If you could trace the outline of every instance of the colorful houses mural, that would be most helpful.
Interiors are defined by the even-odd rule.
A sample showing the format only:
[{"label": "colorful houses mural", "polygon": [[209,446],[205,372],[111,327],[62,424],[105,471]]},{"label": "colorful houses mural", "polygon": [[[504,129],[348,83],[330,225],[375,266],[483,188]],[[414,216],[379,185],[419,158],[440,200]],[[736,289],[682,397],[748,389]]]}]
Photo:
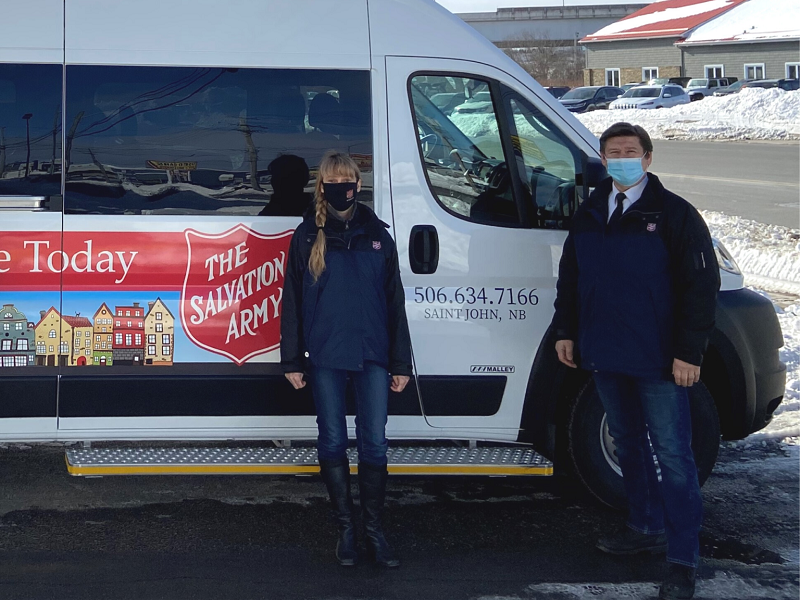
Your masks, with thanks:
[{"label": "colorful houses mural", "polygon": [[61,315],[53,306],[49,310],[40,312],[41,318],[35,326],[36,352],[36,364],[47,366],[63,366],[67,365],[70,355],[68,339],[70,341],[72,333],[71,328],[67,323],[63,329]]},{"label": "colorful houses mural", "polygon": [[[84,366],[93,364],[93,353],[92,346],[93,326],[91,321],[87,318],[79,315],[73,316],[62,315],[62,322],[69,326],[71,333],[71,337],[66,340],[69,346],[70,353],[69,366]],[[62,340],[64,340],[64,333],[62,330]]]},{"label": "colorful houses mural", "polygon": [[116,306],[114,313],[114,333],[113,356],[114,363],[118,365],[144,365],[144,309],[139,302],[134,302],[132,306]]},{"label": "colorful houses mural", "polygon": [[110,308],[104,302],[94,314],[94,326],[93,330],[94,334],[92,357],[92,364],[103,366],[111,366],[113,363],[113,314]]},{"label": "colorful houses mural", "polygon": [[25,315],[12,304],[4,304],[0,310],[0,360],[0,368],[10,368],[31,366],[35,364],[35,334]]},{"label": "colorful houses mural", "polygon": [[148,310],[145,320],[146,345],[145,360],[145,365],[157,365],[168,366],[173,364],[174,344],[174,317],[162,300],[158,298],[152,302],[148,302]]},{"label": "colorful houses mural", "polygon": [[5,303],[0,310],[0,368],[18,368],[32,366],[92,366],[131,365],[170,366],[174,364],[175,342],[175,317],[161,297],[147,303],[147,309],[138,302],[132,302],[130,306],[115,306],[113,310],[104,302],[91,318],[80,315],[63,315],[53,306],[40,312],[37,323],[29,321],[26,315],[12,303]]}]

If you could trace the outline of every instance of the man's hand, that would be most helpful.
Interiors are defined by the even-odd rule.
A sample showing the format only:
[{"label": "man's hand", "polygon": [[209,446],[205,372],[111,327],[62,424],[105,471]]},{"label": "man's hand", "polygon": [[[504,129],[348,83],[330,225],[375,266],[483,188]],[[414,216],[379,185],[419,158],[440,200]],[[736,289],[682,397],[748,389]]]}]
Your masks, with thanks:
[{"label": "man's hand", "polygon": [[410,380],[410,376],[394,375],[392,377],[392,382],[390,386],[391,391],[399,393],[402,392]]},{"label": "man's hand", "polygon": [[561,362],[571,368],[577,368],[577,366],[573,359],[574,357],[574,342],[571,340],[558,340],[555,347],[560,361]]},{"label": "man's hand", "polygon": [[676,358],[673,363],[673,367],[672,371],[676,384],[683,387],[691,387],[693,384],[698,382],[700,377],[700,367],[680,360]]},{"label": "man's hand", "polygon": [[299,372],[291,372],[284,375],[294,388],[296,391],[306,386],[306,383],[303,379],[303,373]]}]

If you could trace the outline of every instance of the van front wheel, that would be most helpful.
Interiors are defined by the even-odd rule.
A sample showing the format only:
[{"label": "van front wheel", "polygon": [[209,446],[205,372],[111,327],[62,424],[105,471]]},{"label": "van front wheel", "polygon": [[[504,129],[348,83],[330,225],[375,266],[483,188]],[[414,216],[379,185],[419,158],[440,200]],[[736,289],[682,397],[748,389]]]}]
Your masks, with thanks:
[{"label": "van front wheel", "polygon": [[[567,425],[568,441],[568,452],[573,470],[585,488],[602,503],[612,507],[621,509],[627,506],[621,472],[617,459],[613,438],[609,433],[605,413],[593,380],[590,379],[575,398]],[[702,381],[689,389],[692,424],[692,444],[701,487],[710,474],[717,459],[720,439],[720,424],[714,400]]]}]

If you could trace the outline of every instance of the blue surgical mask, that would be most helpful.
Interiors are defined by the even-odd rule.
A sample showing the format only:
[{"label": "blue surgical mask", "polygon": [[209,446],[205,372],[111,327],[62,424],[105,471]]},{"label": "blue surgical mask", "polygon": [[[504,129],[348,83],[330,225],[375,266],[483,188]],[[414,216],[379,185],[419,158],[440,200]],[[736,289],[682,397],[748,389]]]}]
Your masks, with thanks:
[{"label": "blue surgical mask", "polygon": [[619,184],[626,187],[632,186],[641,180],[645,173],[642,164],[642,156],[635,158],[625,158],[613,159],[607,158],[607,170],[609,175]]}]

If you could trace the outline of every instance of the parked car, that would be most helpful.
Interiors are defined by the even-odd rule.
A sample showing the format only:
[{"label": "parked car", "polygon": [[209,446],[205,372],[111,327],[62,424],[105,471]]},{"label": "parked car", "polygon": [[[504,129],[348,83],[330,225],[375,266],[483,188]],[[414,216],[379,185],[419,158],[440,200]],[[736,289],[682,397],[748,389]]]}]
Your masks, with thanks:
[{"label": "parked car", "polygon": [[713,93],[714,96],[722,96],[729,95],[734,93],[738,93],[746,84],[751,82],[755,80],[749,79],[744,79],[735,82],[728,86],[720,88]]},{"label": "parked car", "polygon": [[612,86],[586,86],[572,89],[558,100],[570,111],[578,113],[592,111],[598,109],[607,109],[611,102],[624,94],[624,90],[618,87]]},{"label": "parked car", "polygon": [[445,114],[451,114],[455,108],[466,101],[466,95],[462,92],[444,92],[432,95],[431,98],[431,102]]},{"label": "parked car", "polygon": [[565,94],[570,91],[571,88],[568,86],[545,86],[545,89],[552,95],[556,98],[559,99]]},{"label": "parked car", "polygon": [[491,93],[488,91],[481,91],[469,98],[463,103],[457,106],[453,110],[454,113],[464,114],[483,113],[489,113],[493,112],[493,104],[491,98]]},{"label": "parked car", "polygon": [[626,92],[631,89],[638,86],[645,85],[645,83],[644,82],[641,82],[637,83],[629,83],[622,86],[621,85],[621,89],[622,89]]},{"label": "parked car", "polygon": [[759,80],[751,81],[743,87],[775,88],[776,87],[789,91],[798,90],[800,87],[800,80],[796,79],[765,79]]},{"label": "parked car", "polygon": [[609,109],[630,109],[634,108],[645,109],[650,109],[671,107],[681,104],[686,104],[690,102],[689,96],[684,89],[677,85],[668,84],[661,86],[641,86],[635,87],[629,90],[621,97],[611,102]]},{"label": "parked car", "polygon": [[688,83],[691,79],[690,77],[670,77],[668,78],[665,77],[661,78],[656,78],[652,79],[647,82],[648,85],[657,85],[676,84],[680,86],[685,88]]},{"label": "parked car", "polygon": [[694,78],[689,81],[686,87],[688,93],[691,101],[696,101],[713,94],[713,92],[723,87],[726,87],[739,80],[734,77],[726,77],[724,78]]}]

